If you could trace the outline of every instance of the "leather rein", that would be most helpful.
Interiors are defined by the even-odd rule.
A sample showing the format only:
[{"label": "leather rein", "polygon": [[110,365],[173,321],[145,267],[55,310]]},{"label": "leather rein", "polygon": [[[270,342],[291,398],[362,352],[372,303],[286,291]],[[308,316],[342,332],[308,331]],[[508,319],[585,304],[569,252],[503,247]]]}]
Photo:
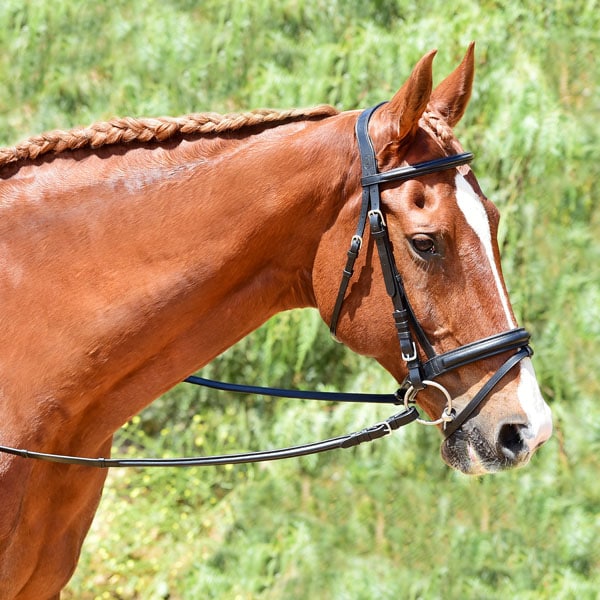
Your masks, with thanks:
[{"label": "leather rein", "polygon": [[[482,339],[441,354],[436,354],[410,305],[401,276],[397,268],[382,208],[379,185],[390,182],[400,182],[467,164],[474,158],[472,153],[464,153],[379,172],[368,128],[370,118],[381,103],[362,112],[356,124],[356,134],[362,166],[362,203],[356,232],[352,239],[329,329],[334,338],[346,293],[362,243],[367,221],[378,252],[387,291],[393,305],[393,316],[403,360],[406,364],[408,375],[395,394],[376,394],[306,391],[233,384],[191,376],[184,380],[188,383],[226,391],[278,397],[344,402],[384,403],[405,406],[403,410],[383,421],[359,431],[317,442],[279,449],[236,454],[175,458],[92,458],[43,453],[0,445],[0,452],[57,463],[104,468],[115,467],[171,467],[227,465],[277,460],[351,447],[383,437],[402,426],[415,421],[430,425],[442,424],[445,436],[449,437],[463,425],[503,377],[524,358],[533,355],[529,344],[529,334],[524,328],[517,328]],[[476,361],[485,359],[512,350],[516,350],[459,413],[453,408],[450,394],[443,386],[435,381],[437,377]],[[430,421],[421,419],[414,404],[418,393],[427,387],[436,388],[446,397],[447,403],[438,420]],[[421,359],[419,349],[426,359]]]}]

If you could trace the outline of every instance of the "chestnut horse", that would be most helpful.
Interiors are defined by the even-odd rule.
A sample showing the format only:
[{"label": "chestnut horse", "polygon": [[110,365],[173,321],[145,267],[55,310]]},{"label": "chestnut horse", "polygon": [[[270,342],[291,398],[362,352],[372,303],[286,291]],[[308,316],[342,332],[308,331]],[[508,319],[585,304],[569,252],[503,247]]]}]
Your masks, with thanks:
[{"label": "chestnut horse", "polygon": [[[361,165],[354,128],[360,112],[319,107],[309,111],[259,112],[242,115],[193,115],[178,119],[124,119],[67,132],[53,132],[0,151],[0,295],[1,299],[0,444],[51,453],[108,456],[114,432],[145,406],[281,310],[316,306],[327,323],[332,319],[340,277],[361,206]],[[497,241],[498,212],[482,193],[470,168],[466,165],[380,186],[382,207],[394,253],[414,314],[438,354],[517,327],[501,274]],[[106,471],[37,461],[2,453],[0,457],[0,596],[3,600],[56,598],[75,569],[80,549],[100,499]],[[392,100],[375,111],[368,127],[380,172],[462,152],[452,130],[465,111],[471,92],[474,64],[472,45],[458,68],[432,92],[432,51],[423,57]],[[550,412],[541,395],[528,357],[514,366],[461,426],[443,442],[442,455],[448,464],[467,473],[483,473],[524,464],[551,433]],[[399,382],[406,374],[372,234],[367,234],[337,322],[337,337],[355,351],[377,359]],[[465,406],[511,353],[500,353],[443,374],[439,379],[459,409]],[[430,417],[439,418],[446,398],[430,385],[418,393],[417,402]]]}]

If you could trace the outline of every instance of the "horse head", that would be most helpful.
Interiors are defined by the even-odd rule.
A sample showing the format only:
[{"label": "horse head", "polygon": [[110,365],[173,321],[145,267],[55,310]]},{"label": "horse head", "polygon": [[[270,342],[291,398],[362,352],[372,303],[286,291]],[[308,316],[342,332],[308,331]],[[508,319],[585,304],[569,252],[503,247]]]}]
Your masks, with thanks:
[{"label": "horse head", "polygon": [[[390,249],[413,317],[408,326],[418,341],[415,347],[419,367],[433,357],[476,346],[475,359],[440,373],[436,384],[418,382],[418,389],[411,389],[411,396],[433,420],[443,418],[439,428],[446,428],[450,397],[454,415],[465,409],[477,394],[506,365],[505,372],[471,408],[459,426],[449,427],[441,449],[446,464],[472,475],[525,465],[535,450],[549,438],[552,428],[550,411],[542,396],[527,352],[508,364],[516,349],[500,345],[493,354],[478,351],[511,336],[504,332],[519,332],[502,275],[497,237],[499,214],[497,208],[485,197],[470,167],[465,164],[397,181],[380,181],[381,222],[385,221]],[[389,102],[374,110],[368,124],[368,133],[379,173],[464,153],[452,130],[464,114],[471,94],[474,72],[474,53],[472,44],[462,62],[451,75],[433,90],[432,63],[435,52],[428,53],[419,61],[408,80]],[[351,169],[349,198],[317,254],[314,275],[315,298],[325,321],[335,320],[336,337],[357,352],[376,358],[400,383],[407,377],[407,356],[401,351],[385,283],[385,268],[379,264],[373,232],[365,236],[353,279],[337,315],[334,304],[339,272],[331,269],[332,242],[339,248],[352,235],[361,196],[359,166]]]}]

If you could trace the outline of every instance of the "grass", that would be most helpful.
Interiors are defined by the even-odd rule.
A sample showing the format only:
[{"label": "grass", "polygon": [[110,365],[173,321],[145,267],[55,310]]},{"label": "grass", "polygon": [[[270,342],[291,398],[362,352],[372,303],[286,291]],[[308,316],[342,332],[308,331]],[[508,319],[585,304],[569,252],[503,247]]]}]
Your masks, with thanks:
[{"label": "grass", "polygon": [[[526,470],[473,480],[449,471],[439,460],[436,434],[413,426],[370,447],[274,464],[200,470],[128,470],[111,472],[102,504],[65,598],[189,599],[372,598],[596,598],[600,583],[600,408],[600,266],[597,167],[600,157],[598,138],[600,5],[597,0],[410,2],[403,0],[258,0],[251,2],[117,0],[91,3],[5,0],[0,8],[0,77],[0,142],[7,144],[47,129],[65,128],[117,115],[175,115],[193,111],[302,106],[328,102],[344,109],[363,107],[391,96],[419,57],[433,46],[440,49],[435,65],[438,79],[453,69],[471,39],[477,40],[477,76],[472,103],[458,133],[465,146],[475,151],[478,180],[503,213],[500,235],[506,278],[519,320],[533,332],[536,370],[555,415],[556,434]],[[327,406],[221,396],[180,386],[152,405],[117,435],[115,452],[162,456],[272,447],[355,430],[390,415],[384,408]],[[204,373],[226,379],[297,386],[390,392],[390,378],[370,362],[333,345],[314,311],[282,314],[214,362]]]}]

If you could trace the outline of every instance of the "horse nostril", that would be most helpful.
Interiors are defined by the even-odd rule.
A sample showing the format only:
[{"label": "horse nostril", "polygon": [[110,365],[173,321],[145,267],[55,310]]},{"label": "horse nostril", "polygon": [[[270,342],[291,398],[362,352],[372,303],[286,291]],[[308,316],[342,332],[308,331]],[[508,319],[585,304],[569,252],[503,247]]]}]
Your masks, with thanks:
[{"label": "horse nostril", "polygon": [[515,460],[522,454],[527,452],[527,445],[523,437],[521,431],[524,425],[514,424],[504,424],[500,429],[497,444],[499,452],[507,458],[511,460]]}]

